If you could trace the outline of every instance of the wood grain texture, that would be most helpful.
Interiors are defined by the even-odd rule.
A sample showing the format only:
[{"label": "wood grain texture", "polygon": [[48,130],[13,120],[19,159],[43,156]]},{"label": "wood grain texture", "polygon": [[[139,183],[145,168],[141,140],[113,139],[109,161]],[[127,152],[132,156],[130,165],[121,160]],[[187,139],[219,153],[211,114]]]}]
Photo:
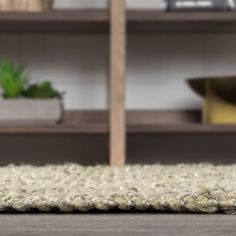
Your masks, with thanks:
[{"label": "wood grain texture", "polygon": [[213,236],[217,235],[226,236],[234,236],[236,229],[236,217],[232,215],[197,215],[188,214],[184,215],[178,214],[85,214],[87,215],[79,214],[58,215],[50,214],[36,214],[26,215],[28,214],[12,215],[4,214],[0,216],[0,234],[5,236],[12,235],[35,235],[39,236],[44,235],[52,236],[69,235],[75,235],[88,236],[92,235],[99,236],[106,236],[110,235],[119,236],[137,236],[141,235],[154,236],[158,235],[163,236],[206,236],[204,235]]},{"label": "wood grain texture", "polygon": [[110,161],[111,165],[121,166],[125,164],[126,154],[126,131],[125,98],[125,92],[126,88],[125,84],[126,72],[126,15],[125,11],[126,1],[124,0],[111,0],[111,46],[110,50],[111,54],[110,71],[111,75],[111,88],[110,95],[111,99],[110,106]]}]

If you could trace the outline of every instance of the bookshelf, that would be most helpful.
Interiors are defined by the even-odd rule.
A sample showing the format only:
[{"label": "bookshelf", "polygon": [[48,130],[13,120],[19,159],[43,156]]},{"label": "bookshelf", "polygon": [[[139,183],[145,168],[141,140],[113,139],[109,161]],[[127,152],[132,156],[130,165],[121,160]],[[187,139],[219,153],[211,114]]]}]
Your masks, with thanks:
[{"label": "bookshelf", "polygon": [[126,133],[176,134],[236,134],[236,126],[214,126],[201,124],[200,119],[201,116],[200,111],[184,111],[180,110],[172,111],[157,111],[153,110],[125,111],[125,76],[126,40],[127,34],[152,34],[165,33],[169,34],[182,33],[236,33],[236,12],[230,12],[173,13],[155,10],[125,10],[125,0],[112,0],[110,7],[110,12],[107,10],[57,10],[48,12],[36,13],[0,13],[0,33],[14,33],[29,34],[33,33],[52,34],[76,34],[80,33],[93,34],[110,34],[110,51],[111,55],[110,68],[110,80],[111,102],[109,111],[66,111],[63,123],[55,126],[43,126],[31,127],[26,125],[20,126],[0,126],[0,133],[5,134],[85,134],[89,135],[98,134],[109,134],[110,138],[110,164],[121,166],[125,164],[126,156]]}]

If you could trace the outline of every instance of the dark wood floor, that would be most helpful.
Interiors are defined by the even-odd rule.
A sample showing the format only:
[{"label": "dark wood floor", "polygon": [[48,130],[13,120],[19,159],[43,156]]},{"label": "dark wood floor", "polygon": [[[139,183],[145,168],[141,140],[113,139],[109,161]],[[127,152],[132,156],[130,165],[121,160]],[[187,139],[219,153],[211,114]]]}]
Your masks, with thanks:
[{"label": "dark wood floor", "polygon": [[106,236],[110,235],[115,236],[138,236],[142,235],[147,236],[151,235],[166,236],[175,236],[179,235],[184,236],[199,236],[203,235],[210,236],[219,236],[236,236],[236,216],[232,215],[194,215],[188,214],[184,215],[174,214],[83,214],[64,215],[48,214],[34,214],[30,215],[20,214],[11,215],[3,214],[0,217],[0,236],[13,235],[34,235],[59,236],[64,235],[68,236],[72,235],[89,236]]}]

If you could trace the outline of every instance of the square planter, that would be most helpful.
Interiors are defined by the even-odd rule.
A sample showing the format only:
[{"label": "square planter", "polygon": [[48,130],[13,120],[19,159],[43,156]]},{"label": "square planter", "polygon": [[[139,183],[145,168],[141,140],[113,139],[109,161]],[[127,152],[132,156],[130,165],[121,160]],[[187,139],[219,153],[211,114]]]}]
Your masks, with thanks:
[{"label": "square planter", "polygon": [[56,99],[17,99],[13,100],[9,99],[0,99],[0,124],[25,125],[51,125],[56,124],[62,120],[63,107],[61,99],[54,98]]}]

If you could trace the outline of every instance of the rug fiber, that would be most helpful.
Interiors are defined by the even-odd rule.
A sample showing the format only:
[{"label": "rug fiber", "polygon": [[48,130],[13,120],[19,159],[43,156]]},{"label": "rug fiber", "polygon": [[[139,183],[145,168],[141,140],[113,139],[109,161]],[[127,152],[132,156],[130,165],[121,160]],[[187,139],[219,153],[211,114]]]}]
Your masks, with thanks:
[{"label": "rug fiber", "polygon": [[92,210],[106,211],[115,209],[120,210],[132,211],[139,210],[153,210],[163,212],[189,212],[212,213],[217,212],[236,213],[236,165],[224,166],[216,166],[208,164],[161,166],[163,165],[139,166],[127,166],[122,168],[105,166],[85,167],[74,164],[66,164],[64,165],[50,165],[42,167],[36,167],[23,165],[19,166],[12,165],[0,168],[0,212],[8,212],[13,210],[23,212],[34,210],[38,210],[42,212],[49,212],[56,209],[61,212],[66,212],[79,211],[86,212]]}]

